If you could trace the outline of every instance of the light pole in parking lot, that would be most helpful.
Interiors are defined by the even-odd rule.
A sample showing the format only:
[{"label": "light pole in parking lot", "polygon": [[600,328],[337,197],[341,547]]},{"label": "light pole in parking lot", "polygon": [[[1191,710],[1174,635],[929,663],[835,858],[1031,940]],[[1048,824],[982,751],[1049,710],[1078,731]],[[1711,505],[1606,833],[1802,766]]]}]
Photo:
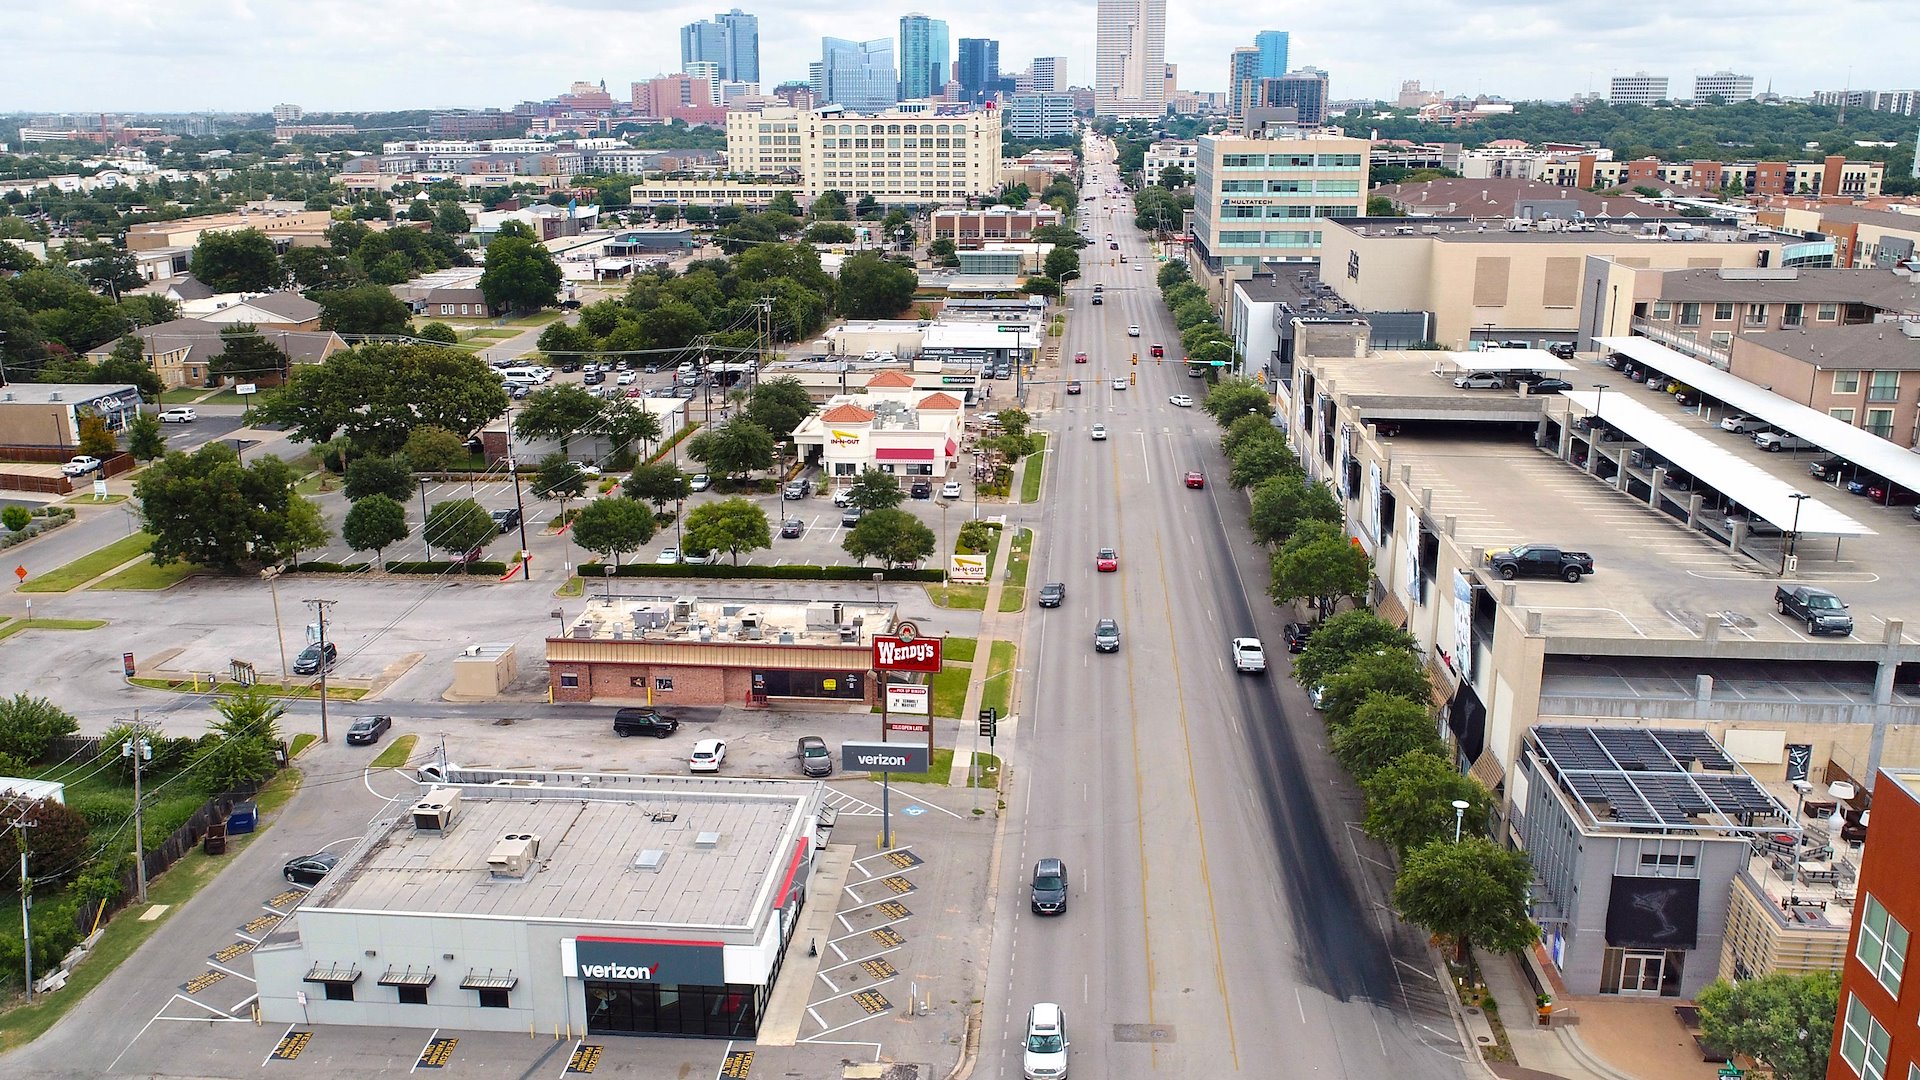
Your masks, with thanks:
[{"label": "light pole in parking lot", "polygon": [[1794,501],[1794,511],[1786,545],[1784,549],[1781,567],[1781,576],[1785,576],[1789,568],[1796,560],[1798,525],[1802,504],[1811,496],[1805,493],[1793,492],[1788,497]]},{"label": "light pole in parking lot", "polygon": [[979,520],[979,489],[982,477],[983,453],[977,450],[973,453],[974,463],[974,473],[973,477],[974,487],[973,493],[974,499],[973,520]]},{"label": "light pole in parking lot", "polygon": [[1469,803],[1464,800],[1453,800],[1451,804],[1456,812],[1456,826],[1454,840],[1456,844],[1460,841],[1465,811],[1469,808]]}]

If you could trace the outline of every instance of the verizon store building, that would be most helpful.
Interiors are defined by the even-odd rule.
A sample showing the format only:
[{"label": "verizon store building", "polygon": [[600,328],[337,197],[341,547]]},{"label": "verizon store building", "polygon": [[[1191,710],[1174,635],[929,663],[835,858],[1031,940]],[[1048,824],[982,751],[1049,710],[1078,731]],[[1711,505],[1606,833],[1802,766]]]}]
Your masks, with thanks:
[{"label": "verizon store building", "polygon": [[795,781],[454,769],[410,805],[397,801],[253,953],[262,1014],[270,1021],[517,1031],[570,1028],[597,1035],[668,1035],[753,1039],[807,894],[822,784]]}]

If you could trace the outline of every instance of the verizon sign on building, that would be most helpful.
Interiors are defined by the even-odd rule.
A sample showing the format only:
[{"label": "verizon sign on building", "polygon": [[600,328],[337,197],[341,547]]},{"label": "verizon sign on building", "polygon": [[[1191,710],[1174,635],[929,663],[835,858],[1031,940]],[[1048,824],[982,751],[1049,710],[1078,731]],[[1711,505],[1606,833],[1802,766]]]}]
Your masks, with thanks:
[{"label": "verizon sign on building", "polygon": [[876,635],[873,639],[873,667],[877,671],[939,672],[942,666],[941,641],[936,638],[919,638],[902,635]]}]

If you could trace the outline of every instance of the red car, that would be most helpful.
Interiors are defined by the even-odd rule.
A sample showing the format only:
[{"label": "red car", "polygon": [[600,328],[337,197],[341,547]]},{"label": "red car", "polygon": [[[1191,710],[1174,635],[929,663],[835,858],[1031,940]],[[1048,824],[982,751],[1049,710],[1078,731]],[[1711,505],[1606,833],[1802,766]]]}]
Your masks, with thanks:
[{"label": "red car", "polygon": [[1076,379],[1069,382],[1066,393],[1070,395],[1078,395],[1082,393],[1082,384],[1080,380]]},{"label": "red car", "polygon": [[1096,558],[1096,568],[1098,572],[1116,572],[1118,568],[1118,562],[1116,550],[1109,548],[1103,548],[1098,550]]},{"label": "red car", "polygon": [[1151,346],[1151,356],[1158,358],[1164,357],[1164,346],[1160,343],[1153,343]]},{"label": "red car", "polygon": [[1913,505],[1920,502],[1920,494],[1897,487],[1890,488],[1884,484],[1878,484],[1867,487],[1865,494],[1873,501],[1883,505]]},{"label": "red car", "polygon": [[1203,473],[1199,471],[1190,471],[1185,474],[1185,486],[1192,489],[1197,489],[1204,488],[1205,484],[1205,479]]},{"label": "red car", "polygon": [[1084,352],[1077,352],[1074,357],[1074,362],[1077,364],[1084,364],[1088,362],[1088,355]]}]

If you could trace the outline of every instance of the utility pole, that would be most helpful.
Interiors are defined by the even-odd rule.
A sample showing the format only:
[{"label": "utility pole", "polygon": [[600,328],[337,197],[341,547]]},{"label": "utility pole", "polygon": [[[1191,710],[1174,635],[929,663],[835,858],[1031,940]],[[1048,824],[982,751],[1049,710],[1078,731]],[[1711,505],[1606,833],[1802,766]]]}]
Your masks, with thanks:
[{"label": "utility pole", "polygon": [[130,757],[133,763],[134,795],[135,854],[137,877],[137,897],[143,905],[148,900],[148,886],[144,856],[142,785],[142,766],[151,756],[150,742],[146,738],[139,710],[135,708],[133,718],[132,733],[122,747],[122,757]]},{"label": "utility pole", "polygon": [[327,655],[326,621],[328,610],[337,602],[329,599],[310,599],[303,601],[317,612],[319,661],[318,666],[318,681],[321,724],[322,728],[320,739],[323,744],[329,742],[327,680],[329,666]]},{"label": "utility pole", "polygon": [[518,473],[516,459],[509,454],[508,463],[509,471],[513,480],[521,548],[520,552],[522,563],[523,581],[531,581],[531,552],[528,542],[521,479]]},{"label": "utility pole", "polygon": [[[28,873],[28,855],[30,846],[27,842],[27,834],[23,831],[19,839],[20,859],[21,914],[23,929],[26,1002],[31,1004],[33,1000],[33,978],[30,916],[32,883]],[[34,827],[36,823],[25,819],[29,805],[21,809],[13,824],[15,828],[25,830]]]}]

